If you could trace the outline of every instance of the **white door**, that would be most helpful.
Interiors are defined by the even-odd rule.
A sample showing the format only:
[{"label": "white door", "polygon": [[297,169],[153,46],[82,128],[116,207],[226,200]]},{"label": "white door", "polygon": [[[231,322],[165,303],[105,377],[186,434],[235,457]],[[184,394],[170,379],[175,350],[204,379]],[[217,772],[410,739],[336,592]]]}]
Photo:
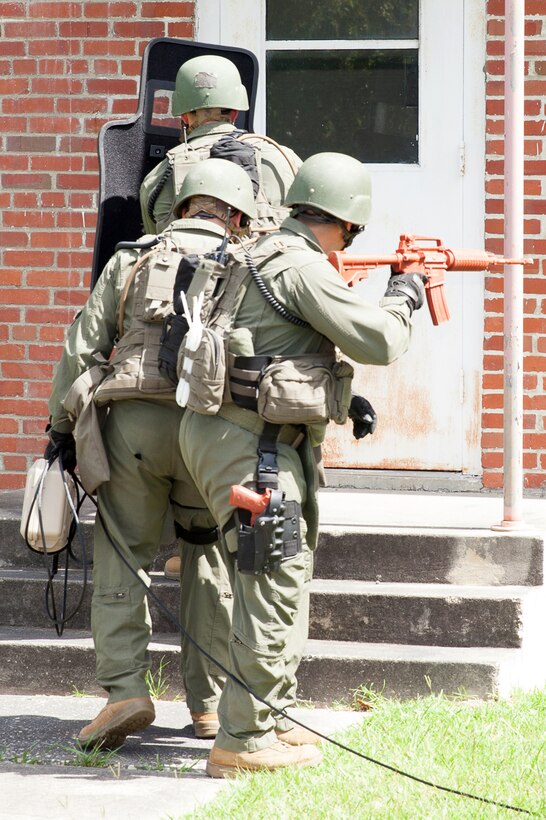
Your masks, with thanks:
[{"label": "white door", "polygon": [[[349,150],[339,145],[341,131],[347,130],[354,152],[372,150],[371,160],[365,160],[373,179],[373,217],[364,234],[350,247],[350,253],[383,254],[395,252],[401,232],[441,238],[447,247],[483,247],[484,169],[484,10],[482,0],[415,0],[414,28],[410,14],[390,41],[391,32],[380,31],[376,39],[337,39],[333,32],[343,30],[343,20],[335,27],[336,3],[324,0],[329,15],[328,32],[310,41],[303,18],[298,22],[288,9],[320,8],[323,0],[306,0],[293,7],[285,0],[199,0],[197,40],[247,48],[256,54],[261,68],[254,127],[274,136],[284,124],[275,104],[290,92],[290,65],[298,66],[311,77],[306,105],[312,119],[322,101],[321,89],[336,81],[326,73],[318,78],[312,71],[340,55],[346,66],[355,58],[353,82],[368,82],[361,65],[374,66],[383,59],[383,77],[388,76],[389,54],[411,68],[404,75],[407,108],[401,113],[388,103],[376,100],[370,144],[358,146],[358,99],[339,116],[334,135],[328,134],[328,122],[323,128],[324,147],[312,139],[312,150]],[[331,429],[324,449],[326,467],[402,470],[436,470],[475,474],[480,473],[480,398],[483,334],[483,273],[447,273],[446,292],[452,320],[434,328],[426,308],[415,314],[413,339],[409,353],[387,368],[357,366],[355,389],[371,401],[380,419],[374,436],[355,443],[349,426]],[[389,270],[381,267],[357,287],[363,297],[376,302],[385,291]],[[355,0],[354,10],[377,17],[382,0]],[[289,130],[278,139],[305,156],[305,145],[289,142]],[[415,89],[410,87],[413,65]],[[409,36],[402,29],[407,23]]]}]

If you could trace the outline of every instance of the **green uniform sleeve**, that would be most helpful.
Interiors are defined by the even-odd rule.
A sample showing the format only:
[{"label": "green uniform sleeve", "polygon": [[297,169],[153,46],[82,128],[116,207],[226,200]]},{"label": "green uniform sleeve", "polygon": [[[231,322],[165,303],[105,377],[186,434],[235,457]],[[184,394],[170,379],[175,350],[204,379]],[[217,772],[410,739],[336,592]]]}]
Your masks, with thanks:
[{"label": "green uniform sleeve", "polygon": [[325,260],[316,258],[283,273],[289,283],[290,300],[299,314],[318,332],[329,339],[346,355],[356,362],[364,364],[386,365],[397,359],[407,350],[411,336],[410,309],[402,297],[383,299],[379,306],[366,302],[347,286],[335,269]]},{"label": "green uniform sleeve", "polygon": [[116,342],[117,334],[118,309],[121,283],[121,273],[120,254],[116,254],[108,263],[82,310],[68,329],[61,358],[54,375],[51,395],[49,401],[50,422],[53,428],[59,432],[70,432],[74,426],[61,403],[75,380],[85,371],[97,364],[97,353],[108,359]]},{"label": "green uniform sleeve", "polygon": [[[152,219],[148,212],[148,204],[150,197],[155,190],[168,165],[168,160],[164,159],[146,176],[141,185],[139,195],[142,221],[144,234],[157,234],[156,220]],[[154,203],[154,213],[158,216],[166,216],[169,214],[173,199],[173,192],[172,178],[169,179]]]},{"label": "green uniform sleeve", "polygon": [[260,144],[263,185],[267,200],[271,205],[277,206],[283,204],[289,189],[294,179],[295,175],[302,163],[301,159],[290,149],[283,146],[278,147],[264,140]]}]

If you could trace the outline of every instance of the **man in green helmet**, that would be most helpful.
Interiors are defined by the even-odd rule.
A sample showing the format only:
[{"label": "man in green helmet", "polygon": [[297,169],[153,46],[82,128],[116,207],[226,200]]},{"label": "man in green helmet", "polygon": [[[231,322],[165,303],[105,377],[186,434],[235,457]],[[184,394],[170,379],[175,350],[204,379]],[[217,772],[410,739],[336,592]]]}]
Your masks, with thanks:
[{"label": "man in green helmet", "polygon": [[[75,467],[74,444],[82,478],[90,475],[98,447],[104,447],[107,464],[102,483],[86,487],[97,492],[98,509],[94,539],[92,622],[98,681],[108,693],[108,704],[78,736],[80,743],[118,747],[129,733],[143,729],[154,720],[154,709],[145,679],[150,666],[149,645],[151,625],[145,589],[134,573],[145,574],[157,553],[167,512],[171,506],[178,531],[191,557],[190,566],[198,565],[202,576],[212,580],[197,590],[202,616],[191,625],[192,635],[221,659],[230,620],[230,598],[222,595],[223,566],[218,561],[216,525],[187,471],[178,446],[178,432],[183,411],[175,401],[175,386],[158,370],[158,355],[165,317],[173,313],[172,294],[184,258],[215,252],[232,232],[241,233],[255,211],[252,184],[246,172],[229,161],[218,159],[196,165],[187,175],[175,203],[175,220],[163,236],[145,237],[133,246],[117,251],[109,261],[85,305],[69,329],[61,359],[55,373],[50,401],[49,455],[58,454]],[[192,645],[184,641],[182,648],[184,681],[197,737],[213,737],[217,730],[216,705],[224,680]],[[94,387],[92,406],[105,416],[101,440],[88,440],[84,434],[81,406],[91,383]],[[191,594],[186,592],[187,606],[192,605]],[[216,646],[216,629],[221,639]]]},{"label": "man in green helmet", "polygon": [[290,149],[279,145],[268,137],[240,131],[234,125],[238,112],[249,110],[247,93],[236,67],[228,58],[212,55],[203,55],[187,60],[178,70],[172,102],[172,114],[181,117],[182,143],[169,151],[166,158],[151,171],[142,183],[140,197],[142,218],[145,232],[156,233],[164,229],[173,218],[172,205],[185,175],[192,165],[209,156],[224,157],[224,151],[249,152],[251,162],[255,165],[257,181],[256,201],[257,213],[251,224],[254,230],[262,231],[275,229],[287,213],[281,205],[302,160]]},{"label": "man in green helmet", "polygon": [[[240,769],[254,770],[318,764],[321,758],[316,736],[273,712],[263,701],[283,710],[296,704],[296,674],[308,632],[309,590],[318,525],[315,465],[311,448],[323,438],[327,420],[301,422],[307,397],[302,393],[313,363],[319,373],[325,361],[336,359],[335,348],[359,363],[386,366],[404,353],[410,341],[412,312],[423,304],[424,284],[417,275],[392,276],[379,307],[363,301],[345,283],[324,255],[347,247],[369,220],[371,203],[370,177],[360,162],[343,154],[321,153],[304,161],[285,199],[292,210],[278,232],[260,239],[249,252],[261,281],[253,277],[235,304],[231,336],[245,329],[252,339],[252,350],[229,361],[227,384],[232,402],[223,402],[216,416],[197,412],[199,396],[192,398],[182,419],[179,442],[190,474],[223,532],[222,551],[230,575],[233,593],[232,625],[229,645],[230,669],[251,691],[227,679],[218,706],[220,728],[207,763],[208,775],[227,778]],[[290,387],[289,378],[297,385],[285,407],[275,415],[276,403]],[[251,489],[252,504],[231,496],[232,486]],[[304,360],[304,378],[298,381],[297,362]],[[347,417],[347,405],[340,410],[340,421]],[[211,452],[210,441],[222,442]],[[350,402],[346,389],[341,404]],[[312,382],[310,398],[318,391]]]},{"label": "man in green helmet", "polygon": [[[172,101],[172,114],[181,117],[182,143],[169,151],[166,158],[149,173],[141,185],[140,198],[142,221],[146,232],[155,233],[164,230],[174,217],[173,203],[185,176],[194,164],[210,156],[225,157],[235,161],[241,156],[241,164],[253,175],[256,200],[256,214],[251,224],[252,230],[258,233],[275,230],[288,213],[282,204],[301,162],[298,156],[289,148],[279,145],[268,137],[239,131],[234,125],[238,112],[249,110],[248,97],[237,67],[226,57],[211,55],[203,55],[187,60],[178,70]],[[172,579],[179,579],[181,570],[180,555],[172,555],[165,564],[165,576]]]}]

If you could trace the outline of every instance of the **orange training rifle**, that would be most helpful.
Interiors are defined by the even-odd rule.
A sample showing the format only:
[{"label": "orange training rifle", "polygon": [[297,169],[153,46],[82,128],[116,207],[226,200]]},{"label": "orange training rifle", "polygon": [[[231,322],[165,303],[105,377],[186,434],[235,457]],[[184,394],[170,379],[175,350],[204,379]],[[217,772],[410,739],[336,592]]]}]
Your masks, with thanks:
[{"label": "orange training rifle", "polygon": [[350,286],[361,280],[366,278],[370,269],[386,265],[390,266],[393,273],[400,274],[413,273],[424,274],[427,278],[425,286],[428,306],[434,326],[447,321],[450,317],[444,291],[445,271],[481,271],[504,265],[532,265],[533,259],[506,259],[481,250],[450,250],[444,247],[441,239],[404,234],[400,238],[398,249],[392,255],[378,256],[354,256],[347,253],[334,251],[328,257],[329,261],[339,272]]}]

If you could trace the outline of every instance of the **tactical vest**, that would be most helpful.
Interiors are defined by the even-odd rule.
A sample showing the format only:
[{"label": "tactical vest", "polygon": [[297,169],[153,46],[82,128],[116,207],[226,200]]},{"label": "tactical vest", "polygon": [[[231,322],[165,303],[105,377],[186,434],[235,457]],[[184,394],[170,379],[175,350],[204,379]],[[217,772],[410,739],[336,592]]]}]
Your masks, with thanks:
[{"label": "tactical vest", "polygon": [[[288,321],[302,325],[308,324],[289,313],[268,291],[258,272],[268,261],[289,248],[283,240],[276,240],[274,247],[252,252],[252,257],[230,253],[225,264],[204,259],[197,269],[187,294],[188,304],[193,301],[200,317],[190,316],[190,330],[180,348],[177,369],[180,381],[177,390],[178,403],[204,415],[216,415],[223,405],[231,402],[258,413],[264,420],[273,424],[319,424],[332,420],[339,424],[345,423],[351,398],[351,382],[354,371],[349,363],[338,359],[334,344],[324,337],[320,352],[300,355],[282,356],[253,355],[251,334],[243,328],[233,329],[234,322],[250,281],[254,279],[265,299]],[[195,343],[199,321],[202,325],[199,340]]]},{"label": "tactical vest", "polygon": [[[251,221],[252,232],[259,233],[274,231],[289,214],[289,209],[285,207],[272,205],[268,202],[264,188],[262,164],[262,149],[266,141],[274,144],[284,156],[295,176],[298,170],[291,159],[275,141],[267,137],[238,131],[228,133],[238,139],[251,144],[255,153],[259,182],[259,187],[256,197],[256,205],[257,217]],[[180,190],[183,181],[188,172],[199,162],[209,158],[212,145],[193,148],[191,141],[177,146],[169,151],[167,156],[173,179],[173,200]],[[156,219],[153,209],[153,205],[162,187],[168,179],[170,173],[166,171],[152,195],[151,217]],[[158,232],[163,231],[176,218],[172,211],[166,216],[161,218],[156,222]],[[215,141],[220,138],[216,134]]]},{"label": "tactical vest", "polygon": [[[164,319],[173,312],[172,300],[175,277],[183,256],[190,253],[205,253],[203,246],[193,249],[186,244],[177,246],[174,233],[171,237],[162,237],[160,243],[147,253],[140,255],[130,272],[124,286],[119,308],[118,333],[119,337],[114,354],[109,363],[113,369],[95,392],[95,404],[102,405],[112,400],[148,397],[174,399],[174,387],[158,370],[158,354]],[[124,333],[124,321],[125,305],[131,286],[133,286],[133,312],[128,329]]]}]

